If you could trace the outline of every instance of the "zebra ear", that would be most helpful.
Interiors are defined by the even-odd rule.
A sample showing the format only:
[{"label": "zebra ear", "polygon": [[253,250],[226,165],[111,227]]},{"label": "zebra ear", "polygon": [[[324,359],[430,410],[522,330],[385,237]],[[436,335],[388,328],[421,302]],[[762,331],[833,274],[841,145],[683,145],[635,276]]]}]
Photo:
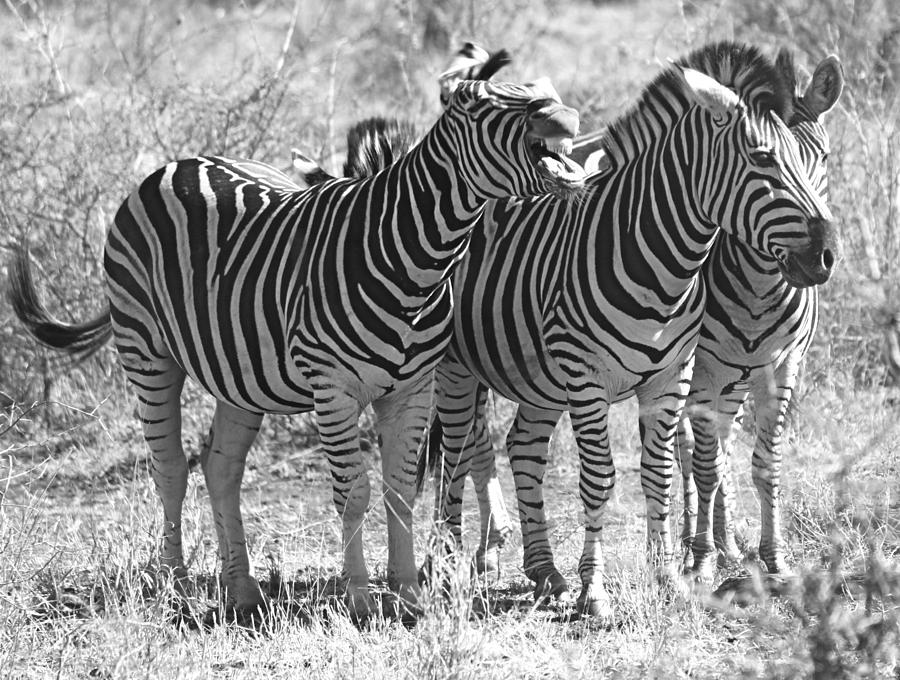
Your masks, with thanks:
[{"label": "zebra ear", "polygon": [[481,47],[470,42],[466,42],[462,48],[455,54],[449,66],[439,75],[438,80],[441,91],[440,96],[442,107],[447,108],[451,96],[461,81],[475,77],[475,71],[484,67],[491,59],[491,55]]},{"label": "zebra ear", "polygon": [[313,186],[329,179],[333,179],[320,165],[296,148],[291,148],[292,164],[293,167],[307,187]]},{"label": "zebra ear", "polygon": [[839,59],[834,55],[829,55],[818,64],[813,74],[812,79],[802,98],[816,116],[820,117],[832,109],[841,95],[844,84],[843,70]]},{"label": "zebra ear", "polygon": [[698,105],[708,110],[716,117],[725,116],[737,110],[742,106],[739,96],[733,91],[713,78],[694,69],[676,66],[676,72],[680,74],[683,84],[685,93]]},{"label": "zebra ear", "polygon": [[318,164],[310,158],[304,154],[297,148],[291,148],[292,164],[295,170],[304,175],[314,171],[319,168]]}]

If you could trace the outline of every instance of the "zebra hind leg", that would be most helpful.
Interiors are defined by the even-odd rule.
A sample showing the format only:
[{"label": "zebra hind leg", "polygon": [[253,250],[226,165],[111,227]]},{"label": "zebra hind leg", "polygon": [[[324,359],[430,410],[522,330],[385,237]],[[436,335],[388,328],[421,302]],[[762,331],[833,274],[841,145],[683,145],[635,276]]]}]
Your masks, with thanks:
[{"label": "zebra hind leg", "polygon": [[358,421],[360,410],[358,400],[334,386],[336,382],[323,375],[320,383],[310,380],[314,393],[315,408],[322,447],[327,457],[332,478],[333,502],[342,521],[343,575],[346,584],[345,601],[351,618],[358,621],[366,619],[373,613],[373,603],[368,587],[369,576],[364,557],[362,531],[370,497],[369,477],[360,450]]},{"label": "zebra hind leg", "polygon": [[186,374],[172,358],[152,358],[140,357],[133,353],[123,351],[120,346],[120,359],[137,396],[139,404],[138,410],[144,437],[150,451],[151,475],[163,508],[163,517],[159,553],[161,571],[170,573],[176,580],[176,585],[180,586],[187,575],[184,560],[182,541],[182,508],[187,486],[188,466],[183,450],[181,435],[181,413],[180,396]]},{"label": "zebra hind leg", "polygon": [[413,547],[413,509],[416,493],[416,471],[419,446],[429,419],[433,384],[432,375],[428,374],[425,378],[403,393],[373,401],[382,462],[383,482],[383,498],[386,511],[388,535],[388,584],[390,589],[398,595],[400,607],[408,613],[416,614],[420,591]]},{"label": "zebra hind leg", "polygon": [[240,510],[240,490],[247,454],[258,432],[263,416],[247,412],[218,400],[206,446],[201,455],[201,464],[207,484],[219,546],[221,565],[221,581],[226,603],[238,612],[253,613],[265,605],[265,599],[253,574],[249,558]]}]

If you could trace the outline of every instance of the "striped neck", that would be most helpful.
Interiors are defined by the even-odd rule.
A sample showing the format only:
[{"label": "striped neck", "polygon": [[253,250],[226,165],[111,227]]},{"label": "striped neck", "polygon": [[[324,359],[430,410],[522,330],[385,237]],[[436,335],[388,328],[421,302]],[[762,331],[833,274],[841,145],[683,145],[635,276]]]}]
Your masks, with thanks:
[{"label": "striped neck", "polygon": [[461,169],[464,165],[452,153],[450,122],[447,116],[442,116],[437,123],[413,149],[398,162],[372,177],[367,212],[369,227],[365,240],[366,258],[381,264],[382,269],[394,272],[395,295],[405,298],[405,306],[412,311],[426,300],[450,275],[454,265],[464,253],[473,227],[483,211],[486,199],[477,195]]},{"label": "striped neck", "polygon": [[[639,122],[611,127],[605,138],[605,149],[613,165],[612,174],[597,187],[604,196],[602,210],[606,215],[604,221],[614,224],[623,259],[656,261],[657,266],[648,275],[673,296],[692,283],[709,254],[719,229],[710,217],[701,199],[704,189],[700,184],[706,157],[720,140],[712,135],[706,140],[696,139],[697,131],[703,129],[702,111],[695,107],[681,115],[682,100],[668,101],[655,107],[643,99],[638,110]],[[609,229],[603,222],[596,228]]]}]

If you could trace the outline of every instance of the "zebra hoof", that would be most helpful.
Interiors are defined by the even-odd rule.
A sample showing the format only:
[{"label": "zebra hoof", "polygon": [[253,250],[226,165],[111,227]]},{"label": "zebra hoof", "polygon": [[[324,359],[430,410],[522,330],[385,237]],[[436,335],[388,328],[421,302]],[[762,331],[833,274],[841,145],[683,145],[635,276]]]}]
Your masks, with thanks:
[{"label": "zebra hoof", "polygon": [[561,574],[554,569],[551,571],[542,575],[535,579],[534,600],[538,602],[544,601],[550,599],[563,603],[567,603],[571,601],[571,597],[567,582]]},{"label": "zebra hoof", "polygon": [[789,576],[793,575],[792,569],[789,566],[783,554],[778,554],[771,556],[761,557],[766,567],[769,574],[776,574],[782,576]]},{"label": "zebra hoof", "polygon": [[368,590],[368,583],[364,586],[348,584],[344,597],[344,603],[347,609],[348,615],[351,620],[356,623],[366,622],[377,610],[374,605],[374,602]]},{"label": "zebra hoof", "polygon": [[258,582],[253,577],[248,576],[228,580],[222,579],[221,585],[225,602],[228,608],[238,612],[255,612],[259,609],[265,610],[268,605],[267,599],[262,592]]},{"label": "zebra hoof", "polygon": [[587,586],[583,589],[576,602],[576,608],[582,617],[589,617],[602,623],[609,624],[612,622],[613,612],[609,595],[603,587],[599,585]]},{"label": "zebra hoof", "polygon": [[712,585],[715,579],[716,559],[716,555],[709,555],[699,559],[695,557],[691,571],[691,575],[694,582],[698,584],[708,585]]},{"label": "zebra hoof", "polygon": [[499,579],[501,574],[500,563],[499,546],[492,546],[483,551],[480,548],[476,555],[476,562],[475,560],[476,573],[489,579]]}]

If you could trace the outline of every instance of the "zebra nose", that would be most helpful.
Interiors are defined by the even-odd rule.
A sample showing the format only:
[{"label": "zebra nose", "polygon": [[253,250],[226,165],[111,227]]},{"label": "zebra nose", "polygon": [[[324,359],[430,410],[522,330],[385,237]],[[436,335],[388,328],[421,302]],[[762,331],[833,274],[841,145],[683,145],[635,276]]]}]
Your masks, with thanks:
[{"label": "zebra nose", "polygon": [[551,99],[545,99],[534,102],[529,106],[528,115],[529,132],[541,138],[572,137],[577,136],[579,128],[579,115],[576,110]]},{"label": "zebra nose", "polygon": [[817,245],[821,248],[818,265],[826,272],[830,273],[840,256],[841,250],[840,240],[836,229],[832,221],[821,218],[814,218],[809,221],[809,232],[813,244]]},{"label": "zebra nose", "polygon": [[840,258],[841,250],[840,240],[836,229],[831,221],[823,218],[814,218],[809,220],[809,234],[811,241],[808,253],[812,256],[811,269],[810,273],[824,279],[830,277],[835,265]]}]

